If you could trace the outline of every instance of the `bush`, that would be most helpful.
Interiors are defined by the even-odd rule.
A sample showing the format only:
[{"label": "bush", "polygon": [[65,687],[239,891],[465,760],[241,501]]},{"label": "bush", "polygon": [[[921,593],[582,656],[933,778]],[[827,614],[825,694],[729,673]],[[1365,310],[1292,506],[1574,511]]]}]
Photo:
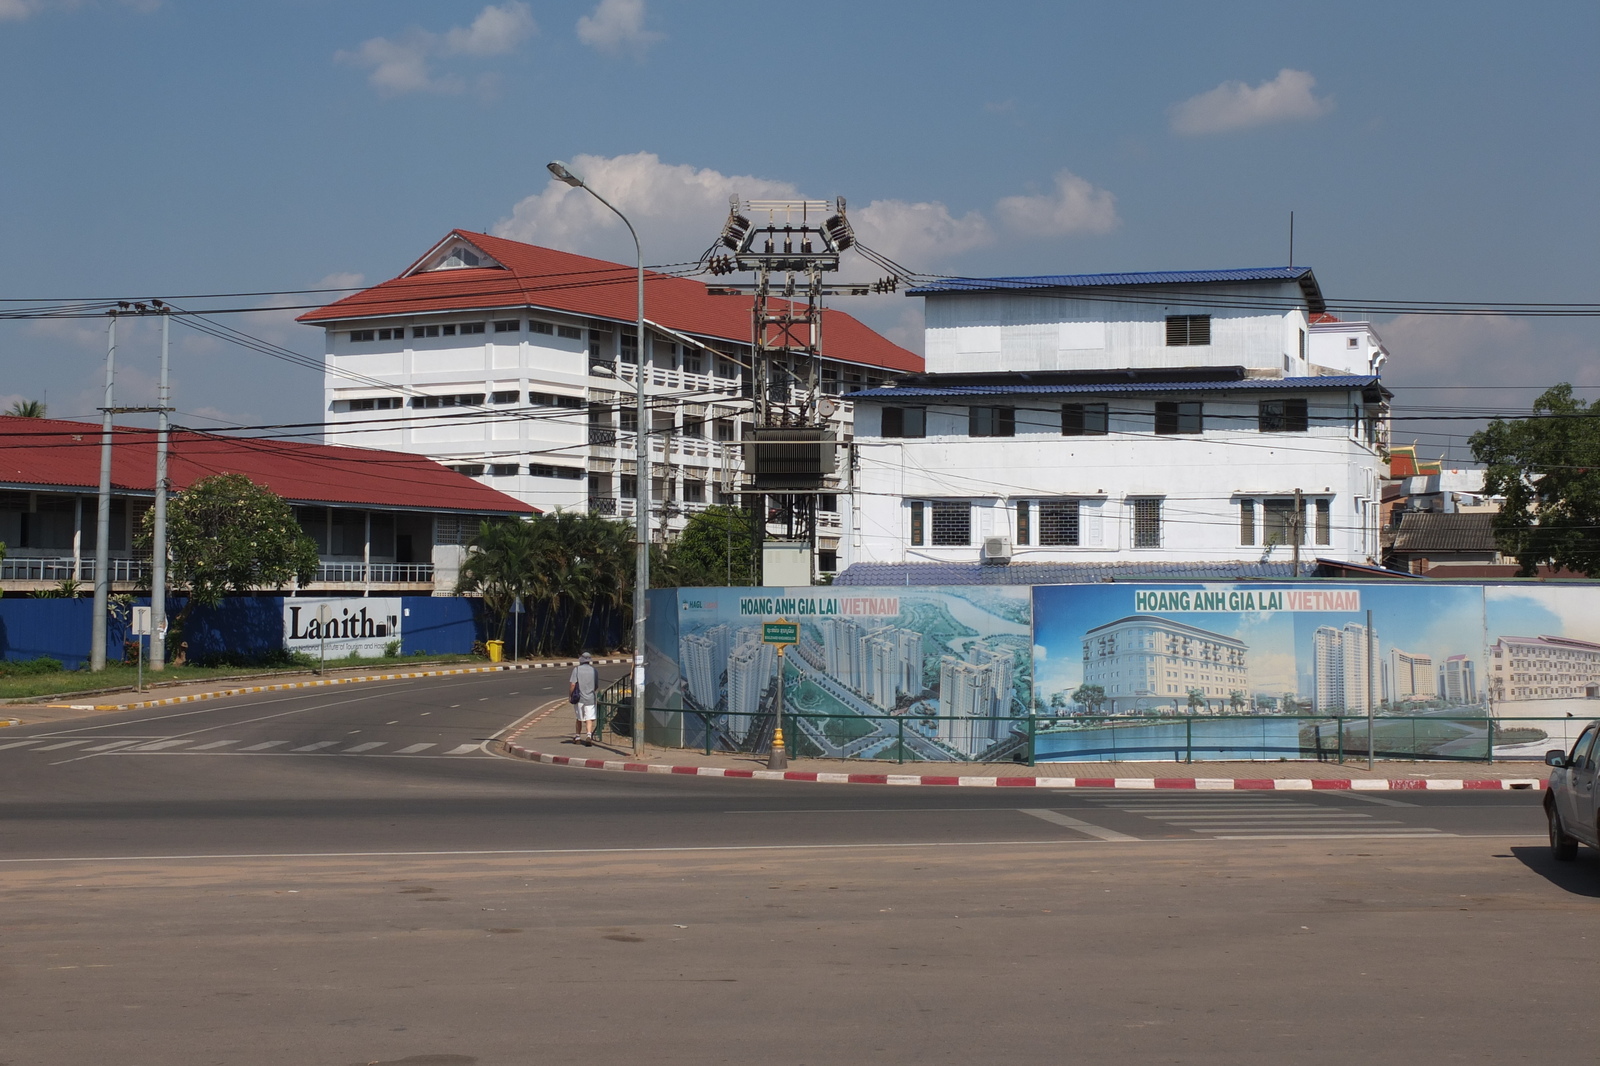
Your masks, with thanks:
[{"label": "bush", "polygon": [[401,641],[397,639],[386,642],[384,647],[383,656],[386,658],[399,658],[401,655]]},{"label": "bush", "polygon": [[64,665],[57,659],[46,657],[40,657],[30,660],[0,661],[0,676],[22,676],[48,674],[61,671]]}]

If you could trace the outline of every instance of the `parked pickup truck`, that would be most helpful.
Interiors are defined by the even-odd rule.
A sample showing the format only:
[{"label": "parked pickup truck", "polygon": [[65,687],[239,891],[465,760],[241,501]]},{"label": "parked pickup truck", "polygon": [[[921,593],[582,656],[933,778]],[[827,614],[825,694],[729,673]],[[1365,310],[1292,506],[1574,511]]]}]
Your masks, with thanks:
[{"label": "parked pickup truck", "polygon": [[1548,819],[1550,844],[1554,858],[1560,861],[1573,861],[1580,843],[1600,849],[1600,809],[1597,805],[1597,760],[1600,756],[1596,741],[1600,736],[1600,720],[1586,725],[1570,752],[1555,748],[1546,753],[1545,761],[1551,768],[1544,803]]}]

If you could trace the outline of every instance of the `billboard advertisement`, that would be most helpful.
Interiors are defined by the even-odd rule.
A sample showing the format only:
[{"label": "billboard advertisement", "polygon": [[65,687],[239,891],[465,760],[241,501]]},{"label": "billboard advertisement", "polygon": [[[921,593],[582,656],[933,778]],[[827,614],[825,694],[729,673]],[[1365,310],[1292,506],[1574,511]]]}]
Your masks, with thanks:
[{"label": "billboard advertisement", "polygon": [[[954,762],[1004,758],[1026,745],[1028,709],[1032,706],[1032,605],[1029,587],[688,588],[652,594],[650,706],[683,709],[681,744],[731,751],[764,751],[770,741],[780,683],[790,751],[797,756]],[[786,650],[780,681],[776,648],[761,641],[762,624],[780,620],[799,624],[799,643]],[[672,622],[660,617],[670,605]]]},{"label": "billboard advertisement", "polygon": [[1485,680],[1500,725],[1495,755],[1536,758],[1552,747],[1570,748],[1585,723],[1600,715],[1600,598],[1591,587],[1527,584],[1484,588],[1486,625]]},{"label": "billboard advertisement", "polygon": [[1482,587],[1423,584],[1168,584],[1145,586],[1129,583],[1035,587],[1035,710],[1039,717],[1037,760],[1306,758],[1366,751],[1366,714],[1391,718],[1374,730],[1378,755],[1483,758],[1491,744],[1510,743],[1492,730],[1484,668],[1485,600]]},{"label": "billboard advertisement", "polygon": [[381,657],[389,643],[401,639],[402,600],[398,597],[333,598],[288,597],[283,599],[283,645],[286,650],[330,658],[342,658],[353,655],[364,657]]}]

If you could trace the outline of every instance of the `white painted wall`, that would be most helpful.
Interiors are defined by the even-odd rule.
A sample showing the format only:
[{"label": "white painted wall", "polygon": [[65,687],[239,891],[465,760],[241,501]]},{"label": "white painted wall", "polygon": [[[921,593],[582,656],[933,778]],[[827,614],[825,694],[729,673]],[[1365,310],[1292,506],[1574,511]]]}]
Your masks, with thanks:
[{"label": "white painted wall", "polygon": [[[1182,291],[1167,286],[1141,286],[1139,301],[1061,297],[1022,292],[936,294],[925,297],[927,371],[932,374],[983,372],[1234,366],[1298,376],[1307,373],[1307,362],[1300,358],[1300,332],[1308,328],[1305,310],[1271,311],[1242,307],[1235,312],[1217,307],[1215,300],[1202,304],[1186,302],[1184,294],[1201,288],[1218,301],[1301,301],[1304,297],[1297,283],[1187,286]],[[1212,344],[1205,346],[1166,346],[1165,317],[1182,314],[1211,314]],[[1171,303],[1157,303],[1166,294]]]},{"label": "white painted wall", "polygon": [[[1378,556],[1376,492],[1381,471],[1378,455],[1353,426],[1361,392],[1343,389],[1138,396],[1079,395],[987,400],[1017,404],[1017,437],[969,438],[966,406],[930,406],[926,439],[880,438],[881,400],[857,403],[857,494],[848,562],[978,561],[984,535],[1017,537],[1017,500],[1070,497],[1083,499],[1084,534],[1080,547],[1015,546],[1018,561],[1226,561],[1288,558],[1288,548],[1265,549],[1261,505],[1257,503],[1255,545],[1241,544],[1240,499],[1290,498],[1295,490],[1330,501],[1330,544],[1319,544],[1310,532],[1301,554],[1362,563]],[[972,505],[972,543],[955,548],[911,545],[909,500],[967,499]],[[1258,399],[1281,396],[1308,397],[1312,427],[1304,433],[1261,433],[1258,428]],[[1155,436],[1152,429],[1156,399],[1202,399],[1206,428],[1201,435]],[[1068,437],[1060,435],[1060,403],[1108,402],[1113,412],[1108,436]],[[1132,498],[1162,498],[1162,543],[1160,548],[1133,547]]]}]

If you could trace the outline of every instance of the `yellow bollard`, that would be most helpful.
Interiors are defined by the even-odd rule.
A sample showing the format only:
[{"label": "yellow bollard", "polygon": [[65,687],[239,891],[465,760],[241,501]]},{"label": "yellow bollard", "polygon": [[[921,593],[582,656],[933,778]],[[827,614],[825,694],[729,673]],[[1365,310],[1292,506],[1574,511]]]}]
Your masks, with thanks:
[{"label": "yellow bollard", "polygon": [[777,727],[774,731],[768,766],[768,770],[783,770],[787,768],[787,756],[781,727]]}]

